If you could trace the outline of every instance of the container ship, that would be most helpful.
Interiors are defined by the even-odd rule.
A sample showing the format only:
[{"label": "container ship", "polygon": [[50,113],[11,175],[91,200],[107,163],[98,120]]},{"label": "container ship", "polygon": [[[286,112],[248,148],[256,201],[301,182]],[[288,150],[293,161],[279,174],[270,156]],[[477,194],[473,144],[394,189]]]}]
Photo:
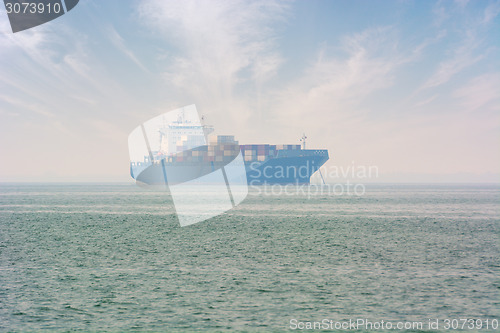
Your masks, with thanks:
[{"label": "container ship", "polygon": [[[147,149],[141,158],[131,159],[130,168],[130,174],[139,184],[154,185],[177,184],[186,182],[206,176],[218,169],[225,169],[228,174],[232,174],[230,167],[244,169],[247,185],[294,184],[309,184],[311,176],[330,158],[327,149],[306,149],[306,139],[305,135],[301,138],[302,144],[239,144],[232,135],[211,135],[214,130],[212,126],[203,125],[199,122],[187,120],[181,113],[177,120],[166,123],[164,119],[148,126],[147,122],[129,136],[129,148],[136,138],[143,136],[146,141]],[[236,161],[241,161],[239,166]]]}]

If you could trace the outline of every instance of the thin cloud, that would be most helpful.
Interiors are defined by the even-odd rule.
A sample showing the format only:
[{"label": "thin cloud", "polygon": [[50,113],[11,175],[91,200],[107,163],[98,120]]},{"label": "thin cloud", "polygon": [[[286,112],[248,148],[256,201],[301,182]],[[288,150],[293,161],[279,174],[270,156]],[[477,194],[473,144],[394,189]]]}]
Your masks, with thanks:
[{"label": "thin cloud", "polygon": [[467,5],[469,2],[469,0],[455,0],[455,3],[459,8],[464,9]]},{"label": "thin cloud", "polygon": [[166,39],[173,43],[180,51],[180,55],[170,58],[172,65],[167,68],[164,77],[172,84],[182,90],[192,91],[196,94],[220,99],[231,98],[236,86],[246,81],[250,78],[241,73],[245,70],[250,70],[253,74],[252,78],[256,81],[266,81],[275,74],[283,60],[274,47],[275,31],[270,27],[274,23],[285,18],[289,4],[277,1],[199,1],[177,1],[149,0],[140,4],[139,13],[149,24],[163,32]]},{"label": "thin cloud", "polygon": [[438,27],[442,26],[444,22],[445,22],[450,18],[450,14],[448,9],[444,7],[443,1],[438,1],[434,6],[432,12],[433,12],[434,20],[434,25]]},{"label": "thin cloud", "polygon": [[116,48],[120,50],[122,52],[139,67],[145,72],[149,72],[147,69],[131,50],[125,45],[125,41],[112,25],[107,28],[107,35],[110,40]]},{"label": "thin cloud", "polygon": [[487,6],[484,12],[484,16],[482,22],[484,24],[488,24],[496,18],[500,12],[500,2],[493,2],[495,3],[491,3],[488,7]]},{"label": "thin cloud", "polygon": [[[413,51],[413,55],[416,57],[420,57],[421,55],[425,50],[427,48],[431,45],[435,44],[445,38],[447,34],[447,30],[440,30],[437,35],[429,38],[427,38],[421,43],[416,46]],[[415,60],[413,57],[411,60]]]},{"label": "thin cloud", "polygon": [[320,51],[316,62],[307,68],[301,78],[287,86],[280,95],[282,106],[278,109],[309,113],[315,110],[319,113],[326,114],[332,113],[325,110],[333,106],[357,104],[364,98],[375,91],[391,86],[394,81],[395,70],[407,61],[407,57],[412,58],[412,55],[404,56],[397,51],[394,41],[391,37],[394,30],[386,27],[366,30],[360,33],[344,37],[342,41],[343,48],[348,54],[347,58],[337,57],[330,55],[324,50]]},{"label": "thin cloud", "polygon": [[37,103],[30,103],[23,100],[18,99],[11,97],[13,96],[0,95],[0,101],[3,101],[13,106],[18,110],[23,111],[30,111],[48,118],[54,118],[55,114],[51,112],[46,110],[46,108],[41,105]]},{"label": "thin cloud", "polygon": [[490,110],[500,110],[500,73],[487,73],[473,78],[462,87],[453,92],[453,96],[458,99],[463,106],[468,111],[476,111],[483,108],[487,108]]},{"label": "thin cloud", "polygon": [[460,14],[456,14],[459,20],[463,20],[464,27],[462,34],[465,36],[460,43],[448,52],[453,55],[445,60],[439,63],[436,70],[429,78],[417,91],[417,93],[423,90],[438,87],[450,81],[454,76],[485,58],[488,50],[485,46],[485,40],[481,29],[485,26],[489,25],[494,18],[500,13],[500,2],[493,3],[486,7],[484,11],[483,17],[475,17],[468,14],[462,10],[467,6],[467,1],[457,1],[448,8],[445,8],[445,4],[441,1],[435,5],[434,11],[435,19],[440,22],[451,14],[442,14],[449,12],[455,12],[460,8]]},{"label": "thin cloud", "polygon": [[435,100],[439,96],[436,94],[426,99],[416,103],[414,106],[415,107],[420,107],[429,104]]},{"label": "thin cloud", "polygon": [[477,54],[477,50],[482,46],[482,41],[477,39],[477,37],[474,32],[469,31],[466,38],[463,40],[462,44],[455,49],[452,57],[439,63],[438,68],[430,78],[423,84],[419,90],[422,90],[436,87],[446,83],[454,76],[460,72],[476,63],[485,57],[484,53]]}]

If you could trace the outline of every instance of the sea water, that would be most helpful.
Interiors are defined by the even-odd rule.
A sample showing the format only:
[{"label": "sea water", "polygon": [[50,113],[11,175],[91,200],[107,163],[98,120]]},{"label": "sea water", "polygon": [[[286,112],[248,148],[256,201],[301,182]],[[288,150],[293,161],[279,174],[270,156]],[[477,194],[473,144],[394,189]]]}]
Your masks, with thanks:
[{"label": "sea water", "polygon": [[310,322],[362,320],[373,321],[427,321],[466,318],[500,320],[500,190],[498,185],[367,185],[364,194],[302,193],[276,194],[253,190],[243,203],[222,215],[197,224],[180,228],[170,196],[166,192],[145,190],[130,184],[0,184],[0,331],[64,330],[109,331],[136,330],[285,331]]}]

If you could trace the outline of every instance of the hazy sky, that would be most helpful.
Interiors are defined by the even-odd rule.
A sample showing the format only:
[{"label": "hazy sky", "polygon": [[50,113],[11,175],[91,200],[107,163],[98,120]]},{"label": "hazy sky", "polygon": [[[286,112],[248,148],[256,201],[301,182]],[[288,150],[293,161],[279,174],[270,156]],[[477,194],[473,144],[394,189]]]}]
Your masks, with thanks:
[{"label": "hazy sky", "polygon": [[302,133],[307,133],[309,148],[329,148],[331,159],[327,166],[377,165],[382,180],[422,181],[500,181],[500,1],[296,1],[186,1],[146,0],[141,1],[81,0],[79,5],[62,17],[36,28],[12,34],[3,4],[0,13],[0,181],[65,180],[113,181],[129,179],[127,136],[137,125],[161,113],[193,103],[219,134],[235,134],[241,143],[298,143]]}]

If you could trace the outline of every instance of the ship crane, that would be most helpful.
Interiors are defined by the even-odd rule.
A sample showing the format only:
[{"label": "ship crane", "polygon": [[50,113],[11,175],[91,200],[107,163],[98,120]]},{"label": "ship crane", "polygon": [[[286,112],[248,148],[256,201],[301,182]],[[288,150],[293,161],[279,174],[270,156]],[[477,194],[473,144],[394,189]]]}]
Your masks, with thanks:
[{"label": "ship crane", "polygon": [[305,134],[305,132],[300,140],[302,143],[302,144],[303,147],[302,147],[305,151],[306,147],[306,142],[307,136]]}]

